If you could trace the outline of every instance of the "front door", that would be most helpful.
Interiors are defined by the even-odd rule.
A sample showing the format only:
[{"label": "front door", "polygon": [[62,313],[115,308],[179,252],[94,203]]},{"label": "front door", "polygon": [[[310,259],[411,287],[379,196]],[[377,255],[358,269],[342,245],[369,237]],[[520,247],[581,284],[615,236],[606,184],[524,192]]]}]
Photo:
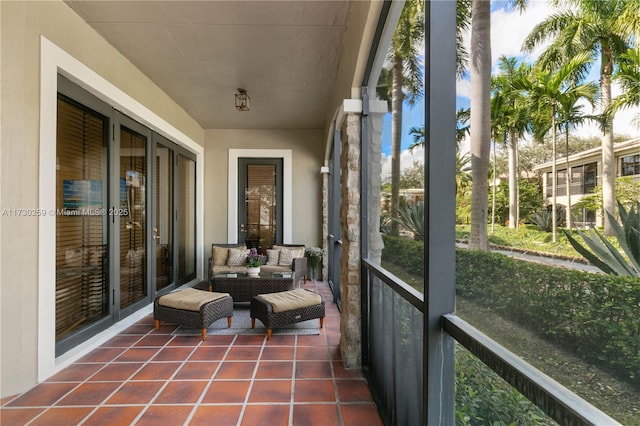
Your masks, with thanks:
[{"label": "front door", "polygon": [[256,247],[260,253],[264,253],[266,249],[274,244],[282,242],[282,181],[282,158],[238,158],[238,243],[244,243],[250,248]]}]

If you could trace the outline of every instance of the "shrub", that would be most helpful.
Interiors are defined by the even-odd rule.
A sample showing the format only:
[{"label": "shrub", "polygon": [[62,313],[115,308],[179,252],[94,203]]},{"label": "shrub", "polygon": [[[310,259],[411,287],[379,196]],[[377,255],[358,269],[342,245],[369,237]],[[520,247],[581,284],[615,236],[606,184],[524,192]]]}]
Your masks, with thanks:
[{"label": "shrub", "polygon": [[588,361],[637,384],[640,376],[640,320],[637,314],[640,304],[640,279],[629,277],[595,274],[533,263],[511,258],[500,254],[468,250],[457,250],[456,261],[456,291],[459,296],[467,298],[511,320],[549,340],[559,342],[577,355]]},{"label": "shrub", "polygon": [[[585,360],[637,384],[640,377],[640,318],[637,313],[640,308],[640,279],[633,277],[603,275],[533,263],[490,252],[457,249],[456,254],[456,292],[458,296],[470,299],[548,340],[557,342]],[[404,238],[383,235],[385,247],[382,256],[382,260],[417,274],[424,274],[424,243]]]},{"label": "shrub", "polygon": [[[553,216],[550,210],[544,210],[534,213],[529,219],[533,224],[537,225],[540,230],[546,232],[552,232],[552,222]],[[564,225],[565,218],[565,214],[564,209],[556,209],[556,226],[559,227]]]},{"label": "shrub", "polygon": [[567,232],[564,231],[569,241],[576,250],[593,264],[607,274],[634,276],[640,277],[640,202],[636,202],[627,212],[623,204],[618,203],[619,213],[621,224],[618,224],[612,215],[606,212],[608,218],[612,226],[616,239],[624,254],[620,253],[606,238],[594,229],[589,230],[589,234],[582,231],[576,230],[590,250],[583,246]]},{"label": "shrub", "polygon": [[413,233],[413,238],[418,241],[423,241],[424,237],[424,201],[419,201],[414,204],[402,206],[398,212],[399,218],[390,218],[401,226],[409,231]]},{"label": "shrub", "polygon": [[455,369],[455,391],[456,425],[535,425],[555,425],[556,423],[548,417],[536,406],[491,370],[477,358],[459,345],[456,345],[455,358],[456,362]]}]

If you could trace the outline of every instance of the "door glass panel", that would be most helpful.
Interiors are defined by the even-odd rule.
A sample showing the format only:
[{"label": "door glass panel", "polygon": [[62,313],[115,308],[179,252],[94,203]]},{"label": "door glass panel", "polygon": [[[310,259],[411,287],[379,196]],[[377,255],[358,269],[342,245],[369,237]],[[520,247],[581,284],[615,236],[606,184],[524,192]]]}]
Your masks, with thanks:
[{"label": "door glass panel", "polygon": [[120,308],[124,308],[144,298],[147,294],[146,265],[146,208],[145,204],[146,196],[146,175],[147,171],[146,148],[147,141],[145,137],[129,129],[121,127],[120,136],[120,196],[121,208],[126,209],[128,215],[120,218]]},{"label": "door glass panel", "polygon": [[196,258],[195,252],[195,162],[179,154],[178,161],[178,195],[179,199],[178,230],[178,282],[181,284],[195,277]]},{"label": "door glass panel", "polygon": [[156,195],[155,193],[156,215],[155,225],[153,236],[155,242],[156,262],[156,290],[162,289],[173,283],[173,159],[173,151],[162,145],[158,144],[156,151]]},{"label": "door glass panel", "polygon": [[247,185],[245,189],[246,217],[245,222],[247,247],[251,248],[255,247],[262,251],[271,246],[275,243],[277,223],[277,197],[276,166],[272,164],[261,165],[257,164],[249,164],[247,167]]},{"label": "door glass panel", "polygon": [[108,293],[106,220],[100,209],[106,206],[106,180],[107,148],[106,143],[108,130],[106,118],[92,111],[81,108],[59,97],[57,112],[56,205],[58,213],[56,219],[56,342],[108,315]]}]

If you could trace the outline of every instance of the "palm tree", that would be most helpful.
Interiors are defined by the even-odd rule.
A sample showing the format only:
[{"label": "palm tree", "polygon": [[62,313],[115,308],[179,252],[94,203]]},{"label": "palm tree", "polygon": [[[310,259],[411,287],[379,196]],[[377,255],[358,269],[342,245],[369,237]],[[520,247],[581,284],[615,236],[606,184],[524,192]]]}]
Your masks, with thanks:
[{"label": "palm tree", "polygon": [[538,66],[533,69],[529,80],[522,80],[515,83],[516,87],[527,91],[532,109],[531,115],[534,119],[534,136],[539,140],[551,129],[552,149],[552,209],[551,213],[552,219],[552,233],[553,241],[557,242],[557,224],[556,215],[557,181],[556,130],[561,122],[560,113],[562,109],[562,102],[569,103],[566,99],[571,96],[583,97],[588,95],[590,85],[577,83],[583,79],[587,69],[587,65],[591,60],[590,55],[583,53],[573,58],[563,66],[554,71]]},{"label": "palm tree", "polygon": [[620,55],[619,67],[612,78],[620,84],[623,91],[621,95],[614,99],[611,106],[613,111],[627,107],[636,106],[640,106],[640,47],[635,47]]},{"label": "palm tree", "polygon": [[491,124],[490,105],[491,58],[490,25],[490,2],[482,0],[472,0],[472,8],[470,58],[471,106],[470,121],[470,149],[472,172],[471,214],[471,224],[469,242],[469,249],[488,250],[487,219],[487,186],[491,136],[490,128]]},{"label": "palm tree", "polygon": [[518,202],[518,141],[522,139],[530,126],[530,122],[526,100],[524,94],[514,86],[515,82],[526,78],[530,70],[529,66],[522,63],[518,65],[516,58],[509,58],[502,56],[498,65],[500,73],[492,78],[493,91],[492,100],[492,126],[495,140],[504,140],[508,150],[509,184],[509,228],[516,228],[519,221]]},{"label": "palm tree", "polygon": [[[465,188],[471,182],[470,171],[470,157],[468,153],[462,154],[460,150],[460,144],[465,137],[469,132],[469,109],[459,109],[456,114],[456,194],[458,189]],[[413,137],[413,143],[409,146],[409,150],[412,151],[417,148],[425,146],[425,126],[410,128],[409,132]]]},{"label": "palm tree", "polygon": [[567,196],[566,217],[565,223],[567,228],[571,229],[572,225],[572,207],[571,196],[572,174],[569,163],[569,133],[571,128],[584,122],[589,119],[594,119],[596,118],[583,113],[583,105],[577,105],[578,101],[585,99],[593,106],[598,87],[595,82],[588,82],[562,94],[559,98],[559,108],[558,112],[559,124],[560,129],[564,130],[565,140],[565,155]]},{"label": "palm tree", "polygon": [[[616,63],[629,46],[640,25],[638,14],[640,0],[554,0],[555,6],[566,5],[566,9],[554,14],[534,28],[524,41],[523,50],[530,51],[547,40],[551,40],[551,44],[540,57],[538,63],[546,67],[558,67],[569,59],[580,53],[586,53],[594,59],[600,59],[600,97],[602,111],[607,111],[611,101],[611,80]],[[603,124],[602,151],[602,171],[603,203],[605,211],[611,215],[615,215],[615,164],[614,159],[612,118],[606,114]],[[611,235],[612,231],[609,216],[605,214],[605,235]]]},{"label": "palm tree", "polygon": [[391,67],[387,70],[383,69],[380,78],[382,84],[378,86],[378,95],[391,103],[392,124],[391,129],[392,146],[391,151],[391,201],[390,212],[392,220],[391,235],[398,235],[398,224],[396,220],[398,216],[399,200],[400,163],[402,132],[402,117],[403,105],[405,101],[412,107],[422,97],[424,89],[420,59],[421,51],[421,43],[424,38],[424,2],[420,0],[408,0],[404,7],[393,36],[388,58]]},{"label": "palm tree", "polygon": [[[471,11],[470,79],[471,85],[471,143],[470,150],[472,166],[471,226],[469,240],[469,249],[489,250],[487,231],[487,192],[488,169],[491,139],[490,90],[491,71],[490,2],[486,0],[472,0]],[[511,4],[521,10],[526,6],[527,0],[513,0]]]}]

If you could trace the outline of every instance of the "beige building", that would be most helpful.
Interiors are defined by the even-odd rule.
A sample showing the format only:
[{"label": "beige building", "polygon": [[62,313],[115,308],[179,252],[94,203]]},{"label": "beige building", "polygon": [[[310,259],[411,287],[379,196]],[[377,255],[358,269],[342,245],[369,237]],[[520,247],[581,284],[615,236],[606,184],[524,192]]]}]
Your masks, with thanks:
[{"label": "beige building", "polygon": [[[585,196],[592,193],[596,185],[601,183],[602,158],[600,146],[568,156],[569,172],[568,174],[565,158],[559,158],[556,164],[557,171],[556,194],[556,202],[559,209],[567,206],[570,198],[572,207]],[[640,138],[636,138],[614,144],[614,151],[617,177],[628,176],[640,183]],[[553,196],[552,189],[553,178],[552,163],[550,162],[534,167],[534,171],[540,173],[542,177],[545,205],[550,205]],[[572,212],[573,220],[576,226],[591,224],[598,226],[603,226],[603,217],[598,213],[584,209]],[[570,196],[568,196],[567,186],[567,176],[570,172],[571,177],[570,184]]]}]

